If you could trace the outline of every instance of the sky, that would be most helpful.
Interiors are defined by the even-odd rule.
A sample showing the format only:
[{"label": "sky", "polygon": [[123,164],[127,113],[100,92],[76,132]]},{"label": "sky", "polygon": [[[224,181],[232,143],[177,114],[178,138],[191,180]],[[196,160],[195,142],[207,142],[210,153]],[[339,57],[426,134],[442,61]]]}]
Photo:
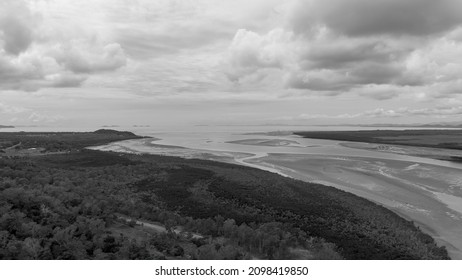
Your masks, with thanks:
[{"label": "sky", "polygon": [[456,0],[220,0],[0,0],[0,125],[46,125],[50,126],[123,125],[179,126],[235,124],[345,124],[462,122],[462,1]]}]

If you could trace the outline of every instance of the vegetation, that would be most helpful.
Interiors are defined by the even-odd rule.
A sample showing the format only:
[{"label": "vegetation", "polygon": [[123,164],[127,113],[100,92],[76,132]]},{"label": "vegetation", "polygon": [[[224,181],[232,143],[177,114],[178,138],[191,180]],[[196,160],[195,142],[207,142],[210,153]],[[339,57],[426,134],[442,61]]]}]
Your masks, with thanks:
[{"label": "vegetation", "polygon": [[[403,219],[387,209],[354,195],[330,187],[293,180],[260,170],[216,162],[147,155],[131,155],[80,149],[85,143],[102,141],[91,133],[79,134],[65,144],[71,147],[67,153],[27,157],[0,157],[0,259],[265,259],[448,259],[446,249],[437,246],[431,237],[423,233],[410,222]],[[42,134],[46,146],[65,138],[60,134]]]},{"label": "vegetation", "polygon": [[372,130],[350,131],[319,131],[295,132],[295,134],[306,138],[323,139],[345,141],[362,142],[382,144],[418,146],[462,150],[462,130],[436,130]]},{"label": "vegetation", "polygon": [[115,130],[101,129],[94,132],[76,133],[78,132],[59,132],[53,133],[31,132],[0,132],[0,149],[2,150],[14,146],[18,149],[22,149],[41,148],[45,152],[74,151],[90,146],[102,145],[114,141],[118,141],[130,139],[142,138],[130,132],[120,132]]}]

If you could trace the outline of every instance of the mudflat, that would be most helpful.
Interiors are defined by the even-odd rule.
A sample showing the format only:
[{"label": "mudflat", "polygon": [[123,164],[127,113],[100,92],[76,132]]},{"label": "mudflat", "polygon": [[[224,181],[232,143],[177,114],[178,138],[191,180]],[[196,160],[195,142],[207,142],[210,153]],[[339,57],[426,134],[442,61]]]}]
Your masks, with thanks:
[{"label": "mudflat", "polygon": [[248,160],[249,163],[278,169],[291,177],[305,181],[316,182],[332,186],[355,194],[385,206],[402,216],[412,220],[423,230],[430,234],[442,245],[446,246],[452,258],[462,259],[462,212],[462,178],[460,170],[426,164],[419,164],[402,161],[355,157],[343,157],[312,155],[278,154],[271,154],[267,156]]}]

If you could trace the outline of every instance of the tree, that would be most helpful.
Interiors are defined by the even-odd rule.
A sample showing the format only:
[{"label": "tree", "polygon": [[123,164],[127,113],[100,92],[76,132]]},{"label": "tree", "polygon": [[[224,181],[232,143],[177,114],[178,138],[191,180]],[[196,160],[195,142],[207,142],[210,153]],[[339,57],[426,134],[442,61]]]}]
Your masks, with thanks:
[{"label": "tree", "polygon": [[25,239],[22,245],[22,249],[30,259],[39,259],[40,256],[43,250],[43,249],[40,244],[40,240],[34,238],[30,238],[30,237]]},{"label": "tree", "polygon": [[223,232],[224,236],[229,238],[233,237],[237,235],[237,226],[234,219],[227,219],[223,224]]}]

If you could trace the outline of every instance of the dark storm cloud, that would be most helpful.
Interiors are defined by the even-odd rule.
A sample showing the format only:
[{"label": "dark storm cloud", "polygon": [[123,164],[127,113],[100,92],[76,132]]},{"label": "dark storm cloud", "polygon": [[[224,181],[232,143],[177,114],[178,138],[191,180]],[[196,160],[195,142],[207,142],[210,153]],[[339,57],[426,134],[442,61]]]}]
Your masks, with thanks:
[{"label": "dark storm cloud", "polygon": [[[335,89],[348,90],[355,86],[366,84],[398,84],[405,85],[411,82],[415,84],[415,80],[408,78],[405,67],[399,63],[409,52],[406,48],[400,48],[392,47],[378,40],[364,40],[360,41],[343,39],[332,40],[319,43],[315,42],[304,52],[300,55],[299,66],[302,71],[315,71],[326,69],[338,74],[332,76],[327,80],[325,80],[326,86],[329,90]],[[315,89],[325,88],[320,86],[322,79],[316,79],[316,80],[303,83],[304,87],[301,87],[299,82],[292,83],[288,83],[289,87]],[[340,79],[334,77],[341,77]]]},{"label": "dark storm cloud", "polygon": [[372,41],[367,41],[357,42],[344,40],[339,42],[334,43],[331,41],[327,43],[311,46],[302,58],[306,60],[306,68],[323,69],[321,68],[329,69],[344,68],[354,64],[367,61],[379,63],[387,63],[391,60],[395,60],[403,56],[405,52],[404,50],[394,49],[385,43],[378,40]]},{"label": "dark storm cloud", "polygon": [[462,22],[462,1],[456,0],[442,0],[438,1],[430,0],[330,0],[316,1],[299,1],[291,17],[290,24],[297,33],[302,33],[311,32],[314,25],[318,24],[324,25],[337,32],[343,34],[350,36],[367,36],[384,34],[393,35],[408,35],[421,36],[434,34],[444,32],[453,28]]}]

